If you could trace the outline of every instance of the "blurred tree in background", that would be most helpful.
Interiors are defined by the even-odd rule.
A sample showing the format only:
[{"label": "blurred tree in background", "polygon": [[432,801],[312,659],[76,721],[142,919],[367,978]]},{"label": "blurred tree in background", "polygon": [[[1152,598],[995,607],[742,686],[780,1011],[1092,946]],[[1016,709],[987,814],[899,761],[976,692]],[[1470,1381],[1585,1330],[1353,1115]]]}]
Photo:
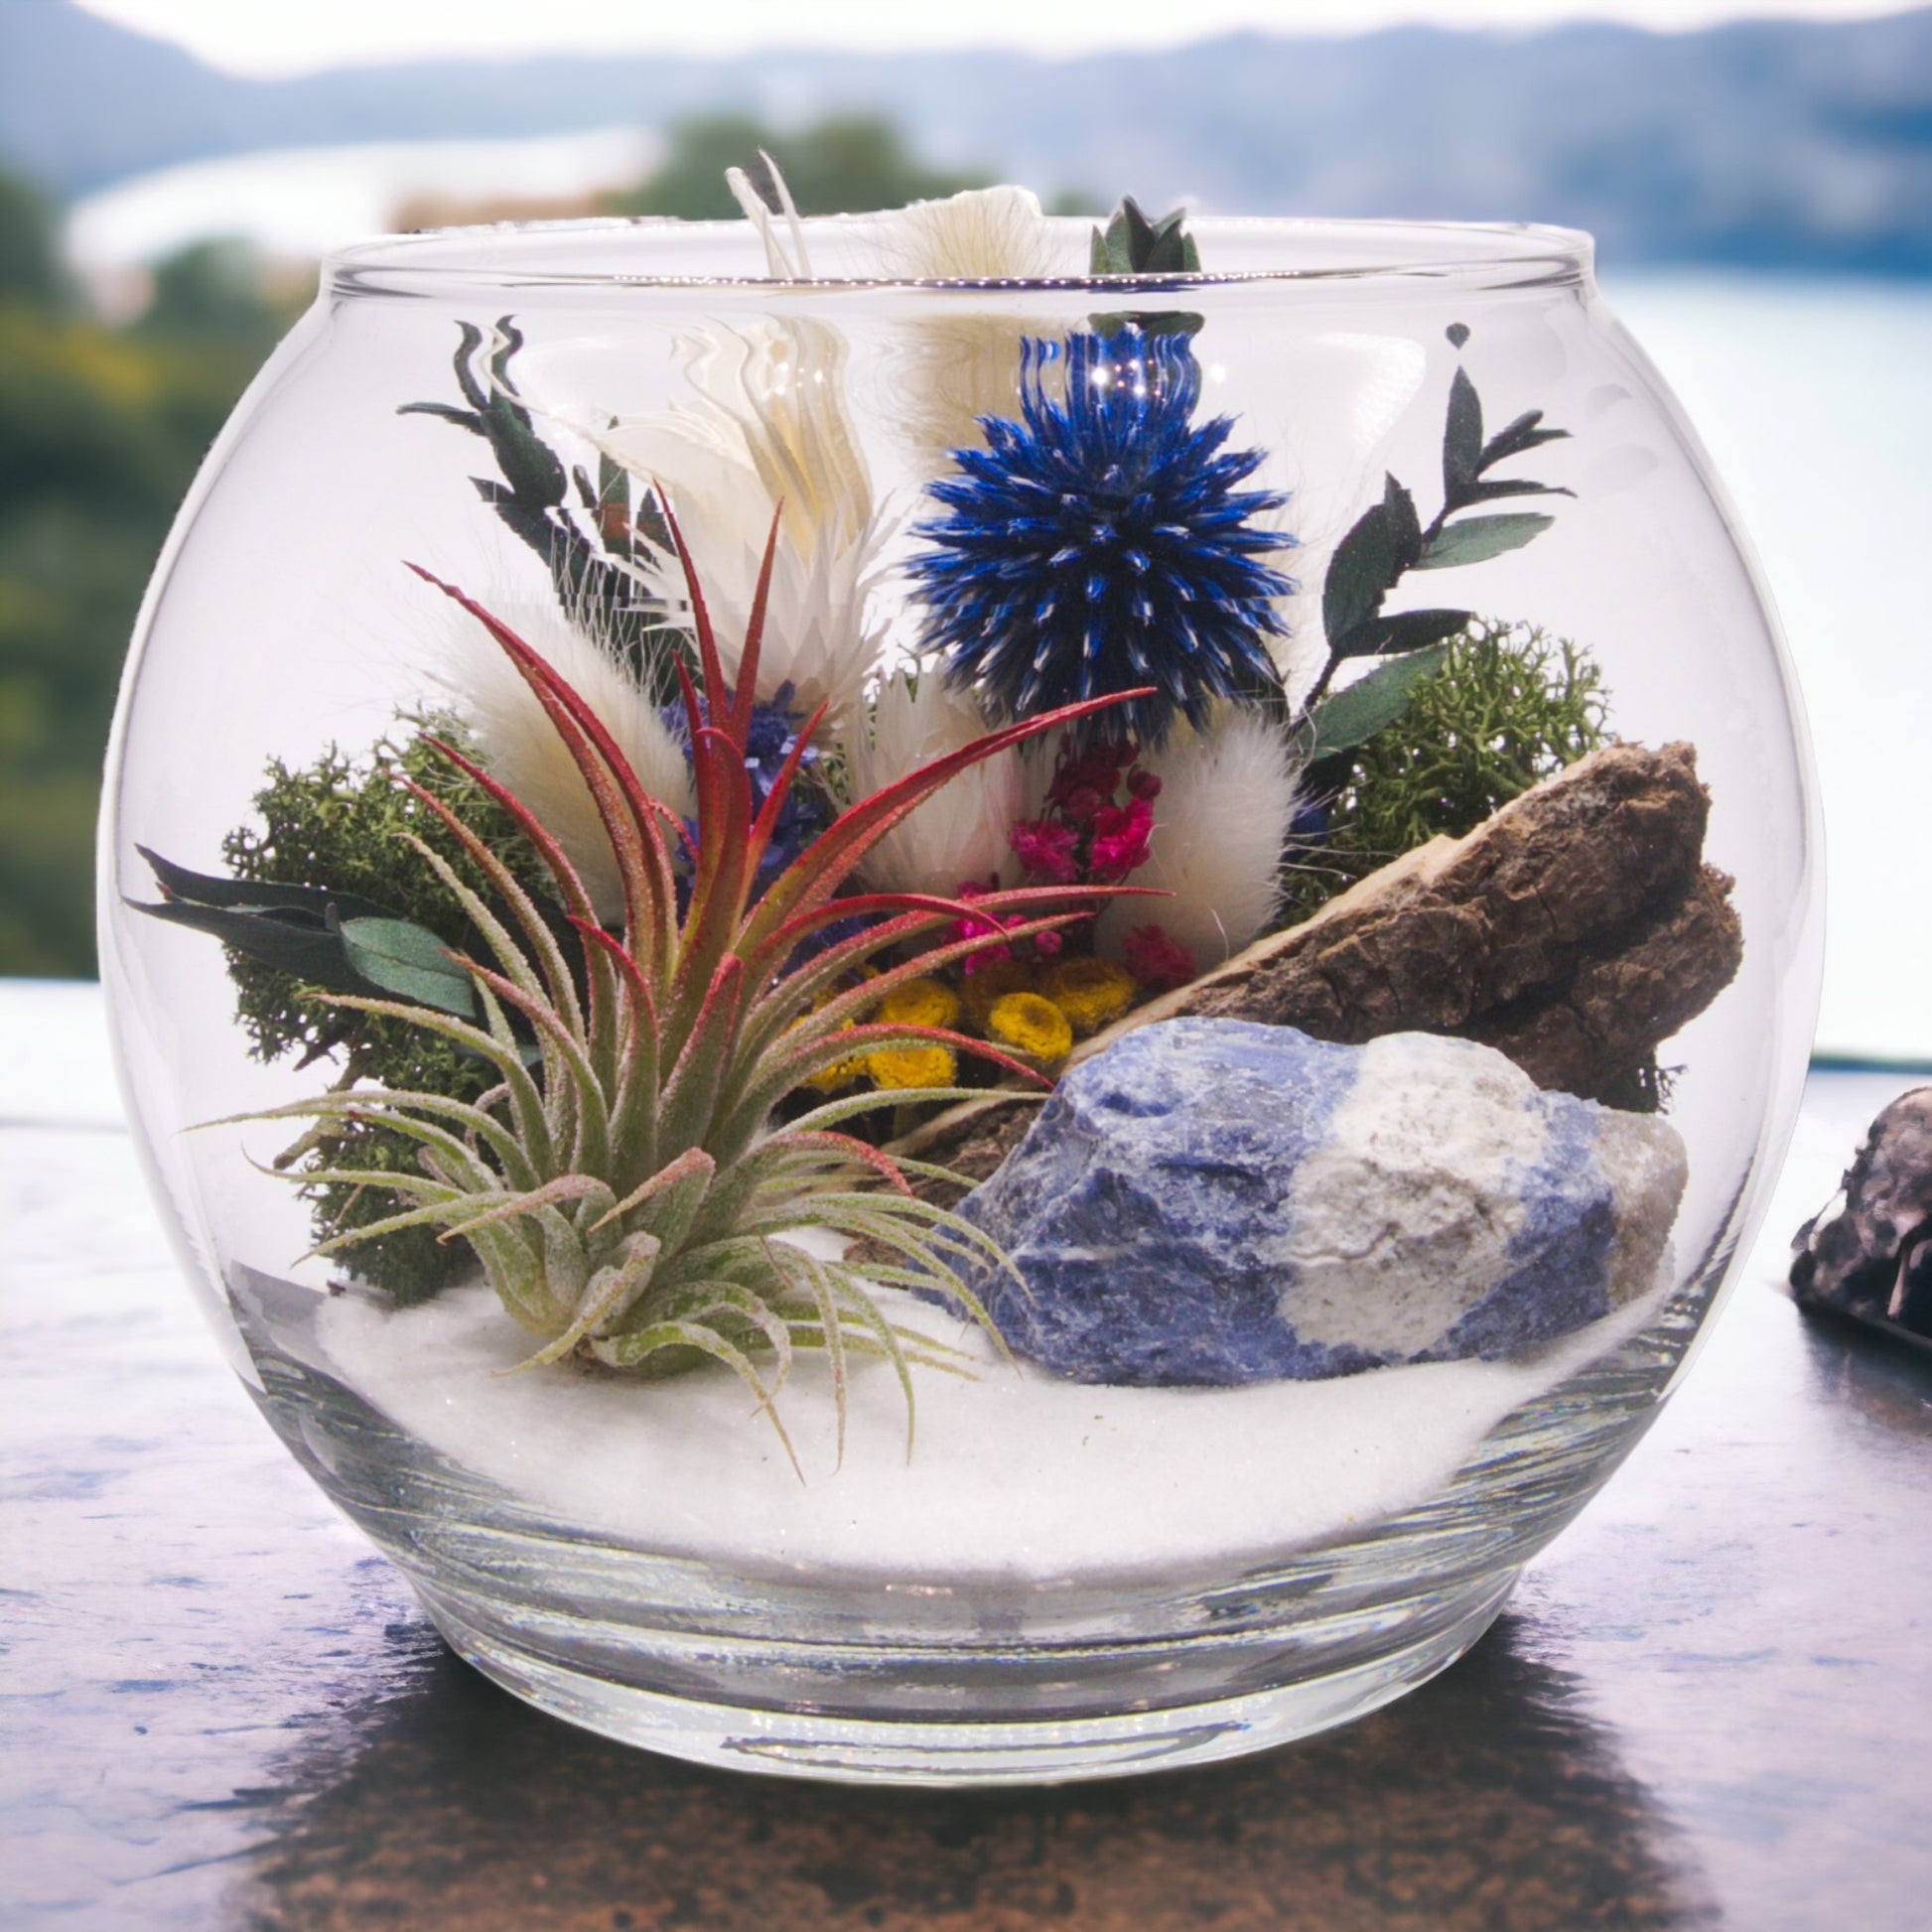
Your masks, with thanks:
[{"label": "blurred tree in background", "polygon": [[[92,842],[102,756],[122,660],[143,590],[174,513],[210,442],[252,374],[307,299],[273,296],[256,257],[236,243],[200,242],[157,266],[149,304],[136,322],[113,328],[92,315],[60,263],[56,210],[29,183],[0,169],[0,975],[85,976],[94,972]],[[736,165],[761,176],[759,149],[775,156],[802,209],[812,213],[862,211],[954,193],[982,179],[932,170],[913,158],[889,120],[854,115],[784,134],[750,116],[724,114],[681,123],[655,176],[610,205],[624,212],[737,219],[723,174]]]},{"label": "blurred tree in background", "polygon": [[159,268],[153,304],[137,324],[117,331],[91,318],[58,262],[55,213],[24,180],[0,173],[0,973],[62,975],[92,973],[92,840],[101,758],[122,656],[142,591],[163,536],[209,441],[288,319],[260,293],[253,262],[239,250],[204,245]]}]

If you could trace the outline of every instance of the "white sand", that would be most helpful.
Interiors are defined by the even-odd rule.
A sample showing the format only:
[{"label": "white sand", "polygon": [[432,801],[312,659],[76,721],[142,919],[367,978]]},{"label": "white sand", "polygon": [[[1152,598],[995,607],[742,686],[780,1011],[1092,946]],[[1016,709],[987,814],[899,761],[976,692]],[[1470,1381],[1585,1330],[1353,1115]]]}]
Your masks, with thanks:
[{"label": "white sand", "polygon": [[318,1332],[345,1380],[392,1420],[453,1461],[581,1526],[663,1554],[699,1555],[749,1574],[896,1578],[917,1583],[1172,1578],[1191,1567],[1263,1560],[1342,1534],[1419,1502],[1441,1487],[1503,1416],[1636,1331],[1656,1311],[1663,1289],[1529,1361],[1397,1367],[1319,1383],[1279,1382],[1233,1390],[1102,1388],[1068,1383],[997,1361],[984,1341],[916,1301],[891,1296],[895,1317],[980,1351],[979,1379],[915,1372],[918,1431],[908,1463],[899,1385],[883,1363],[853,1365],[845,1461],[838,1465],[830,1378],[821,1360],[801,1359],[778,1403],[805,1474],[802,1483],[742,1384],[721,1369],[648,1384],[569,1365],[505,1376],[533,1347],[480,1285],[400,1312],[351,1295],[325,1304]]}]

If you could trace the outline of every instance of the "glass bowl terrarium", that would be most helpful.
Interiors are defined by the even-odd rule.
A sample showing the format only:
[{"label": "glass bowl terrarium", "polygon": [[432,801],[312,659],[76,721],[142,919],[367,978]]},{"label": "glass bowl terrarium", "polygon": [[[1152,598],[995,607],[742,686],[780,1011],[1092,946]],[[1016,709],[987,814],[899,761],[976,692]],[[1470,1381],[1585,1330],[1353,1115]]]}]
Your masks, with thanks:
[{"label": "glass bowl terrarium", "polygon": [[103,961],[131,1102],[196,1284],[263,1413],[319,1483],[399,1564],[460,1653],[527,1700],[599,1730],[691,1757],[806,1775],[951,1783],[1111,1774],[1257,1749],[1370,1710],[1453,1660],[1655,1414],[1719,1295],[1790,1121],[1816,995],[1815,831],[1794,694],[1752,568],[1676,407],[1592,288],[1586,238],[1555,229],[1147,219],[1131,204],[1093,232],[1004,189],[877,216],[800,222],[746,191],[740,224],[594,223],[422,235],[348,250],[216,446],[158,570],[126,677],[103,827]]}]

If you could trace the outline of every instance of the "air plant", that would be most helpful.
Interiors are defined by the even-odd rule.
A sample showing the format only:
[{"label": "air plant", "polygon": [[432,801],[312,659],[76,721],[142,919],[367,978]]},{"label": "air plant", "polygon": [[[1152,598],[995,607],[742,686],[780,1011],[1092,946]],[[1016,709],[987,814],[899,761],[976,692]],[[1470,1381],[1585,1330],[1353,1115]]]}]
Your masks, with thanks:
[{"label": "air plant", "polygon": [[[697,576],[676,526],[705,687],[681,676],[697,805],[695,834],[646,790],[591,705],[518,635],[462,592],[417,569],[480,622],[528,683],[594,798],[621,882],[622,927],[609,931],[565,849],[516,796],[452,745],[429,742],[509,815],[544,865],[581,943],[581,981],[531,893],[452,807],[410,783],[486,879],[503,917],[424,841],[411,840],[483,936],[491,959],[459,958],[475,987],[481,1021],[394,1000],[336,994],[334,1005],[410,1023],[487,1061],[498,1082],[473,1102],[430,1092],[352,1087],[252,1117],[375,1122],[418,1143],[421,1173],[326,1171],[305,1180],[387,1189],[410,1205],[318,1244],[323,1255],[404,1228],[431,1227],[471,1247],[507,1312],[541,1343],[526,1367],[578,1354],[649,1377],[720,1362],[741,1376],[785,1441],[773,1403],[799,1348],[823,1348],[831,1368],[843,1453],[847,1357],[880,1357],[897,1371],[912,1426],[911,1366],[958,1366],[958,1350],[888,1317],[873,1284],[934,1293],[987,1321],[954,1261],[1003,1259],[979,1230],[914,1195],[909,1178],[945,1172],[888,1155],[842,1129],[869,1109],[964,1097],[956,1086],[847,1094],[775,1126],[778,1103],[851,1054],[928,1043],[977,1054],[1032,1079],[1020,1061],[947,1029],[867,1018],[897,985],[969,956],[983,940],[945,940],[862,978],[859,972],[954,923],[962,905],[913,893],[838,894],[878,842],[952,775],[1116,700],[1075,706],[988,735],[849,807],[759,892],[759,873],[825,706],[803,727],[759,807],[745,763],[777,532],[773,523],[733,684],[728,684]],[[1027,934],[1053,931],[1092,911],[1092,890],[1018,889],[981,900]],[[802,942],[856,916],[867,923],[814,953]],[[850,1241],[867,1244],[864,1278],[839,1256]],[[682,892],[674,850],[687,846]]]}]

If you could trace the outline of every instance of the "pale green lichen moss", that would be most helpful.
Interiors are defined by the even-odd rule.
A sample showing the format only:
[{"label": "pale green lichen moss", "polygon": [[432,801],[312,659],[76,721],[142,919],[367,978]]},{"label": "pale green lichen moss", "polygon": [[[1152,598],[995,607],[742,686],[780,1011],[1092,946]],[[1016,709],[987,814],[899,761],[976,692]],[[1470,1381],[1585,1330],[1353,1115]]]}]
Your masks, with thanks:
[{"label": "pale green lichen moss", "polygon": [[1347,887],[1437,836],[1462,837],[1511,799],[1609,741],[1606,695],[1597,666],[1587,652],[1531,624],[1478,621],[1451,643],[1442,667],[1419,683],[1401,717],[1337,760],[1327,779],[1333,802],[1326,838],[1292,855],[1285,897],[1290,922],[1307,916]]},{"label": "pale green lichen moss", "polygon": [[[457,897],[405,840],[412,833],[449,862],[468,886],[487,897],[487,882],[448,829],[400,781],[404,775],[445,801],[487,841],[526,885],[538,886],[542,868],[511,820],[482,787],[431,749],[425,732],[465,749],[461,724],[445,715],[403,719],[397,735],[357,761],[332,749],[311,766],[296,768],[274,759],[254,800],[255,819],[226,836],[222,855],[236,878],[261,883],[326,887],[365,897],[474,954],[487,950]],[[256,1058],[266,1062],[297,1052],[304,1063],[339,1049],[351,1054],[358,1072],[390,1087],[475,1099],[498,1078],[488,1063],[408,1023],[341,1011],[305,998],[294,976],[229,952],[239,1018]],[[433,1230],[417,1228],[373,1240],[357,1251],[356,1270],[403,1301],[433,1294],[471,1265],[467,1248],[438,1242]],[[418,1145],[390,1129],[364,1123],[331,1125],[299,1162],[301,1168],[348,1167],[416,1173]],[[378,1189],[320,1184],[311,1188],[318,1238],[393,1213],[393,1201]]]}]

